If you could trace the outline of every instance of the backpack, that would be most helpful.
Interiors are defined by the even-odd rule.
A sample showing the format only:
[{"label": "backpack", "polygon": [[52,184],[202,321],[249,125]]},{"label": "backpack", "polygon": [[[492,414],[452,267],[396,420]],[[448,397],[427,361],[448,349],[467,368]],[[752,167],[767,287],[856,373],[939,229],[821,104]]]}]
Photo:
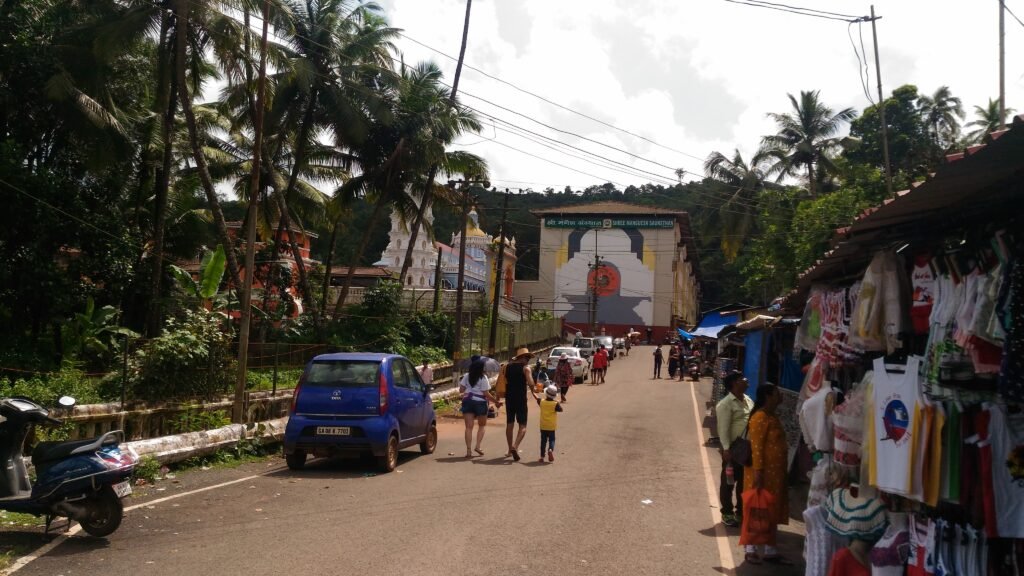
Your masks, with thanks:
[{"label": "backpack", "polygon": [[496,394],[498,398],[505,398],[507,382],[505,371],[506,371],[507,363],[503,363],[500,367],[495,386]]}]

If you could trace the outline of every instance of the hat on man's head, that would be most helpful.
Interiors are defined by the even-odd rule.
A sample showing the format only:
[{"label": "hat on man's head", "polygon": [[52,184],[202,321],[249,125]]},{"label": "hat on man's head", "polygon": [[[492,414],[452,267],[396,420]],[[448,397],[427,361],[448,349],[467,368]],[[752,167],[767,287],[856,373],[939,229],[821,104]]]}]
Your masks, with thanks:
[{"label": "hat on man's head", "polygon": [[526,346],[518,348],[514,357],[516,359],[532,357],[533,355]]},{"label": "hat on man's head", "polygon": [[568,360],[568,355],[565,353],[561,353],[559,357],[559,360]]},{"label": "hat on man's head", "polygon": [[548,385],[544,391],[548,399],[555,399],[558,393],[557,387],[553,385]]}]

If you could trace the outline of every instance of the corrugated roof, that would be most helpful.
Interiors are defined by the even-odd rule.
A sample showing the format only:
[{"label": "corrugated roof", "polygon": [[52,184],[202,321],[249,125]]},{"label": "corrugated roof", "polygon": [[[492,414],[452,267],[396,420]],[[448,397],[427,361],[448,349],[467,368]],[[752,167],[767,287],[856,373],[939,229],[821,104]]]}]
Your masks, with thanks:
[{"label": "corrugated roof", "polygon": [[638,205],[615,201],[605,201],[592,203],[532,210],[531,213],[537,216],[569,214],[595,214],[614,215],[627,214],[631,215],[638,214],[666,215],[670,216],[687,215],[687,212]]},{"label": "corrugated roof", "polygon": [[1010,128],[991,133],[984,143],[947,156],[936,172],[879,205],[865,210],[848,226],[837,229],[830,249],[798,278],[797,287],[786,296],[783,308],[790,311],[801,309],[811,284],[837,282],[849,276],[861,273],[876,251],[892,244],[910,239],[941,239],[952,229],[961,229],[966,225],[999,224],[1024,214],[1024,113],[1014,118]]}]

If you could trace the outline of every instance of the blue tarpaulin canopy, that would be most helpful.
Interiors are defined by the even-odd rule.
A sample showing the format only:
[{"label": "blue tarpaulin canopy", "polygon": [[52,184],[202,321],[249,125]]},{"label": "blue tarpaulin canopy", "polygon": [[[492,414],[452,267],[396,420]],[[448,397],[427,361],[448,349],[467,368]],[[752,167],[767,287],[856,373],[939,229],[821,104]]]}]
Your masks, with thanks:
[{"label": "blue tarpaulin canopy", "polygon": [[726,326],[738,323],[739,318],[739,314],[729,314],[723,315],[717,312],[710,312],[702,318],[696,329],[688,333],[690,337],[700,337],[717,338],[720,331]]}]

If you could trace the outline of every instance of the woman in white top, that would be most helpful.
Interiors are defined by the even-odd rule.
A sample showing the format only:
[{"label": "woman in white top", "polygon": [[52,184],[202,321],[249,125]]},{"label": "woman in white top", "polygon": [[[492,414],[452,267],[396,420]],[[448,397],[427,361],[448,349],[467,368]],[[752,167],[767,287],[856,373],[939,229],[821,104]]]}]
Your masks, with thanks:
[{"label": "woman in white top", "polygon": [[[498,403],[498,399],[491,390],[489,381],[484,372],[485,363],[477,359],[471,363],[468,372],[459,383],[459,389],[462,396],[462,411],[465,423],[466,458],[471,458],[473,450],[480,455],[484,455],[481,446],[487,421],[488,405],[488,400]],[[474,422],[478,427],[475,447],[471,450]]]}]

